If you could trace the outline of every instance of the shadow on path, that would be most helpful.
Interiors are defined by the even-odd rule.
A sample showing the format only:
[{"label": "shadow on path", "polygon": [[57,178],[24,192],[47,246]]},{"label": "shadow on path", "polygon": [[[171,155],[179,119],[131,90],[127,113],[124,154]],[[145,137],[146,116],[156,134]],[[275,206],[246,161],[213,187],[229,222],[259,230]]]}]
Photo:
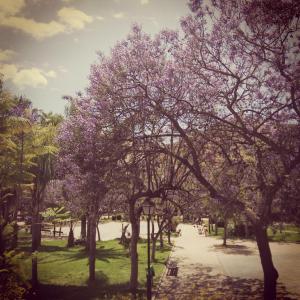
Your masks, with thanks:
[{"label": "shadow on path", "polygon": [[[212,268],[203,266],[198,264],[194,264],[189,266],[190,273],[187,269],[183,273],[184,275],[180,274],[180,269],[179,267],[178,277],[165,276],[157,292],[156,300],[160,299],[169,300],[174,299],[178,300],[203,299],[212,299],[216,300],[233,299],[244,300],[248,299],[257,300],[263,299],[263,281],[256,279],[247,279],[227,276],[214,273]],[[278,300],[285,300],[298,299],[297,295],[293,295],[287,292],[286,288],[282,284],[278,284],[277,290]]]},{"label": "shadow on path", "polygon": [[254,255],[256,252],[255,250],[249,247],[242,245],[229,245],[225,246],[221,245],[215,245],[209,250],[212,251],[217,251],[222,252],[225,254],[242,255],[246,255],[246,256],[250,255]]}]

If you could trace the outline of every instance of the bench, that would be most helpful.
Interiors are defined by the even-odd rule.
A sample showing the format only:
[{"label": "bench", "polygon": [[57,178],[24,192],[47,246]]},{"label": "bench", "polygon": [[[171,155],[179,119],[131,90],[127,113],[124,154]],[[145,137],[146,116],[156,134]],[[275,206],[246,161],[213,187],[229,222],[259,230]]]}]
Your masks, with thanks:
[{"label": "bench", "polygon": [[173,263],[172,263],[168,265],[167,266],[167,276],[177,276],[178,270],[179,269],[177,265]]},{"label": "bench", "polygon": [[41,231],[42,232],[46,232],[51,233],[51,229],[46,228],[42,228]]}]

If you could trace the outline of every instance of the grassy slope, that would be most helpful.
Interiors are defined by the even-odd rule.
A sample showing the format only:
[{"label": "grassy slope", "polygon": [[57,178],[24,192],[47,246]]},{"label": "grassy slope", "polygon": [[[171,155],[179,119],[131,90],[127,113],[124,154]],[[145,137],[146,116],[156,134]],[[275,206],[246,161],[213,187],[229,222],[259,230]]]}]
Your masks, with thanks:
[{"label": "grassy slope", "polygon": [[[130,261],[128,251],[115,240],[100,242],[97,243],[97,248],[96,273],[97,281],[93,288],[89,287],[87,283],[88,275],[88,258],[86,253],[82,247],[78,246],[69,249],[65,247],[67,241],[63,240],[44,241],[38,255],[38,270],[41,287],[42,299],[105,299],[104,293],[109,299],[113,299],[114,296],[120,299],[118,292],[125,296],[130,276]],[[146,243],[142,241],[138,244],[139,262],[139,280],[141,288],[145,288],[146,272]],[[30,249],[28,238],[23,238],[20,249],[25,252],[25,257],[18,261],[22,266],[25,275],[29,280],[31,272],[31,259],[28,254]],[[164,268],[164,264],[169,254],[170,247],[166,246],[163,250],[157,250],[157,261],[154,265],[156,274],[155,279],[157,282]]]}]

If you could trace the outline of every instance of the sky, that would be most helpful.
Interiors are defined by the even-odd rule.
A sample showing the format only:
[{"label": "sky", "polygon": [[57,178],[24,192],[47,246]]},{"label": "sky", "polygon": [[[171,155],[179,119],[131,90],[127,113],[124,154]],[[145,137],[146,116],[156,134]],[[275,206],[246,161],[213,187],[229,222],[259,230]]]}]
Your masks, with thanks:
[{"label": "sky", "polygon": [[61,97],[68,95],[74,95],[88,86],[88,79],[90,66],[97,61],[97,52],[101,51],[108,55],[112,47],[120,40],[126,38],[133,23],[140,24],[145,32],[153,35],[164,29],[180,29],[179,19],[189,13],[186,0],[0,0],[0,73],[4,75],[4,86],[17,96],[24,96],[31,100],[34,106],[47,112],[63,113],[66,103]]}]

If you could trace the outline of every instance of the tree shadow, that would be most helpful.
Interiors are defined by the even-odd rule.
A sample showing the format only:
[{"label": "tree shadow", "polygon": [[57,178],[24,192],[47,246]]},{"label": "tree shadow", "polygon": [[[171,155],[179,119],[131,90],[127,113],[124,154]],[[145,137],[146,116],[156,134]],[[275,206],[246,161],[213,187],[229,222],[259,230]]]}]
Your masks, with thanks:
[{"label": "tree shadow", "polygon": [[[83,247],[79,246],[81,248],[76,251],[72,251],[70,250],[75,248],[70,248],[54,246],[44,246],[43,251],[46,252],[60,251],[60,253],[55,254],[55,256],[52,261],[47,258],[49,257],[40,258],[39,263],[48,263],[61,261],[65,263],[66,263],[83,259],[88,258],[89,256],[88,252]],[[124,257],[126,257],[126,253],[120,249],[110,248],[104,248],[104,246],[101,246],[96,248],[96,259],[99,260],[107,262],[111,259],[118,259]]]},{"label": "tree shadow", "polygon": [[243,255],[247,256],[252,255],[256,253],[255,249],[253,249],[243,245],[225,245],[227,246],[221,245],[214,245],[211,249],[210,251],[217,251],[222,252],[225,254],[239,255]]},{"label": "tree shadow", "polygon": [[[249,299],[258,300],[263,299],[263,281],[258,279],[233,277],[226,276],[222,274],[215,273],[212,268],[203,266],[199,264],[194,264],[190,273],[183,272],[180,275],[180,267],[177,277],[166,276],[158,289],[156,299],[174,299],[178,300],[185,299],[212,299],[216,300],[235,299],[244,300]],[[277,286],[277,300],[294,300],[298,299],[299,295],[293,294],[288,292],[283,284],[279,283]]]},{"label": "tree shadow", "polygon": [[109,280],[102,272],[98,271],[96,274],[96,281],[92,283],[88,283],[84,286],[62,285],[56,285],[40,284],[36,294],[32,294],[26,298],[29,300],[78,300],[87,299],[85,300],[94,299],[144,299],[144,291],[142,290],[137,291],[136,295],[132,296],[128,289],[129,283],[109,285]]}]

